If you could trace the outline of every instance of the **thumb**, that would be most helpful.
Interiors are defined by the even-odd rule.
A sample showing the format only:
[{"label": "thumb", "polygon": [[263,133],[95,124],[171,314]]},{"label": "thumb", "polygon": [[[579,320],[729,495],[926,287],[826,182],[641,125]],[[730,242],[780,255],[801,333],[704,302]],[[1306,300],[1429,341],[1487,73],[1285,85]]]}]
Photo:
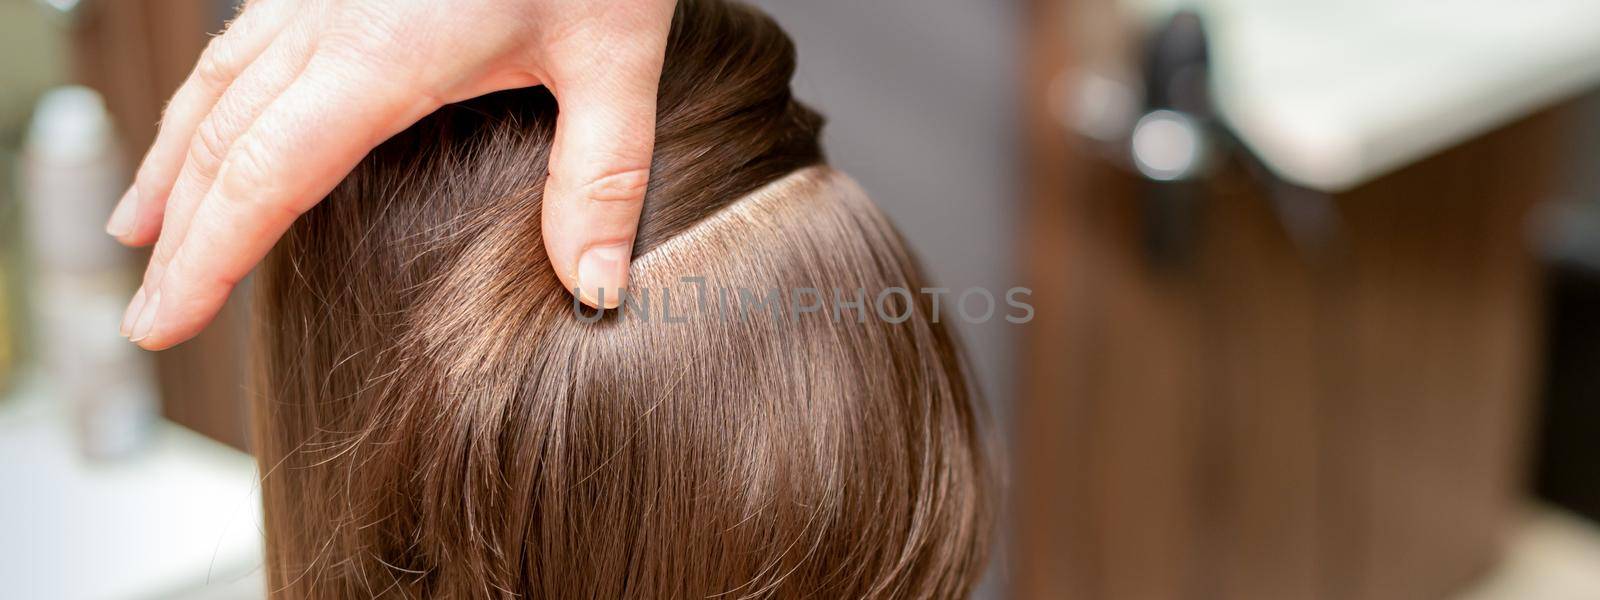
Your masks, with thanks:
[{"label": "thumb", "polygon": [[662,58],[658,53],[619,67],[589,70],[590,75],[551,86],[560,105],[541,214],[543,239],[551,264],[566,289],[577,290],[580,301],[597,308],[613,308],[620,304],[622,291],[627,285],[633,244],[648,184],[655,129],[656,101]]}]

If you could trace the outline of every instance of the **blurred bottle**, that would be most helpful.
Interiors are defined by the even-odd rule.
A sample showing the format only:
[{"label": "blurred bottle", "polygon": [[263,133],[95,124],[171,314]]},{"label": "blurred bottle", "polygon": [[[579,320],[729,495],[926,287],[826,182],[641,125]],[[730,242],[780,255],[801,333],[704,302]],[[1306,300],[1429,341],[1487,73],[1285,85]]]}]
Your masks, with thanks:
[{"label": "blurred bottle", "polygon": [[128,255],[101,228],[124,186],[127,175],[102,98],[88,87],[68,86],[47,92],[37,105],[20,162],[24,223],[35,270],[30,285],[40,363],[52,395],[68,402],[82,451],[90,457],[107,458],[128,454],[142,445],[158,412],[149,359],[118,335],[122,307],[131,284],[124,262]]}]

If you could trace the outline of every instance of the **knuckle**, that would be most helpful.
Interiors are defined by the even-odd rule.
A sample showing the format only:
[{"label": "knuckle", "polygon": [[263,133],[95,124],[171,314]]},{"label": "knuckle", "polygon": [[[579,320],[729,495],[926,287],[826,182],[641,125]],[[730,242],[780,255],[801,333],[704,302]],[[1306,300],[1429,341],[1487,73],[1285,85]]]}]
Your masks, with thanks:
[{"label": "knuckle", "polygon": [[201,84],[214,89],[225,88],[236,76],[237,67],[233,59],[232,43],[225,34],[211,39],[202,53],[195,67],[194,74],[195,79]]},{"label": "knuckle", "polygon": [[191,142],[187,158],[196,170],[203,173],[215,173],[219,167],[222,160],[228,153],[228,146],[226,138],[222,135],[219,124],[215,116],[209,116],[196,127],[194,136]]},{"label": "knuckle", "polygon": [[223,191],[229,199],[237,201],[270,193],[273,182],[270,173],[270,156],[259,143],[248,138],[242,140],[231,149],[226,160],[225,173],[219,174],[225,178],[220,182]]},{"label": "knuckle", "polygon": [[229,155],[218,185],[223,200],[231,204],[230,208],[243,214],[266,219],[276,222],[290,222],[305,211],[284,197],[284,189],[279,179],[274,174],[272,154],[260,143],[246,138],[237,145]]},{"label": "knuckle", "polygon": [[598,202],[641,202],[648,187],[650,172],[647,168],[627,168],[604,173],[590,180],[582,189],[583,197]]}]

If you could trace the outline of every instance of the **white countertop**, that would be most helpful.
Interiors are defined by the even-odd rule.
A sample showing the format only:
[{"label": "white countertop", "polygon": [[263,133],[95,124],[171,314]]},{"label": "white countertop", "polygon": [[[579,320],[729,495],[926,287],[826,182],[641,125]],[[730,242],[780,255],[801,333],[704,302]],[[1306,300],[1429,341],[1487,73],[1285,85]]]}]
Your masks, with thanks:
[{"label": "white countertop", "polygon": [[1164,0],[1123,0],[1139,12],[1158,17],[1181,3],[1196,8],[1205,19],[1213,58],[1213,93],[1223,118],[1278,177],[1310,188],[1334,193],[1348,189],[1600,85],[1600,0],[1199,0],[1188,4]]},{"label": "white countertop", "polygon": [[0,401],[0,587],[6,597],[62,599],[142,599],[176,597],[261,597],[263,593],[248,586],[242,591],[236,582],[250,579],[261,566],[260,504],[253,458],[167,421],[160,421],[150,444],[135,456],[108,462],[85,461],[76,451],[65,410],[37,385]]}]

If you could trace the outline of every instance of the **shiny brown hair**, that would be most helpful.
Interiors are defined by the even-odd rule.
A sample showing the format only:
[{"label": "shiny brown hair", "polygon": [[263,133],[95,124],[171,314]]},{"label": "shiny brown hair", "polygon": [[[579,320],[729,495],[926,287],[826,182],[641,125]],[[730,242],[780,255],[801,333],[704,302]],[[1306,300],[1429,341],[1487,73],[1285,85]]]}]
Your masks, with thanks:
[{"label": "shiny brown hair", "polygon": [[[822,119],[792,98],[793,45],[775,23],[750,7],[713,0],[681,0],[677,9],[661,83],[655,157],[631,274],[634,295],[623,308],[599,314],[577,306],[557,280],[542,249],[539,213],[557,106],[545,89],[509,91],[446,107],[376,149],[327,199],[301,218],[271,255],[259,281],[261,367],[255,423],[266,515],[268,585],[273,598],[954,598],[966,596],[983,569],[993,503],[977,408],[955,344],[922,289],[925,283],[900,236],[850,178],[826,167],[817,142]],[[796,311],[799,290],[810,290],[826,309]]]}]

